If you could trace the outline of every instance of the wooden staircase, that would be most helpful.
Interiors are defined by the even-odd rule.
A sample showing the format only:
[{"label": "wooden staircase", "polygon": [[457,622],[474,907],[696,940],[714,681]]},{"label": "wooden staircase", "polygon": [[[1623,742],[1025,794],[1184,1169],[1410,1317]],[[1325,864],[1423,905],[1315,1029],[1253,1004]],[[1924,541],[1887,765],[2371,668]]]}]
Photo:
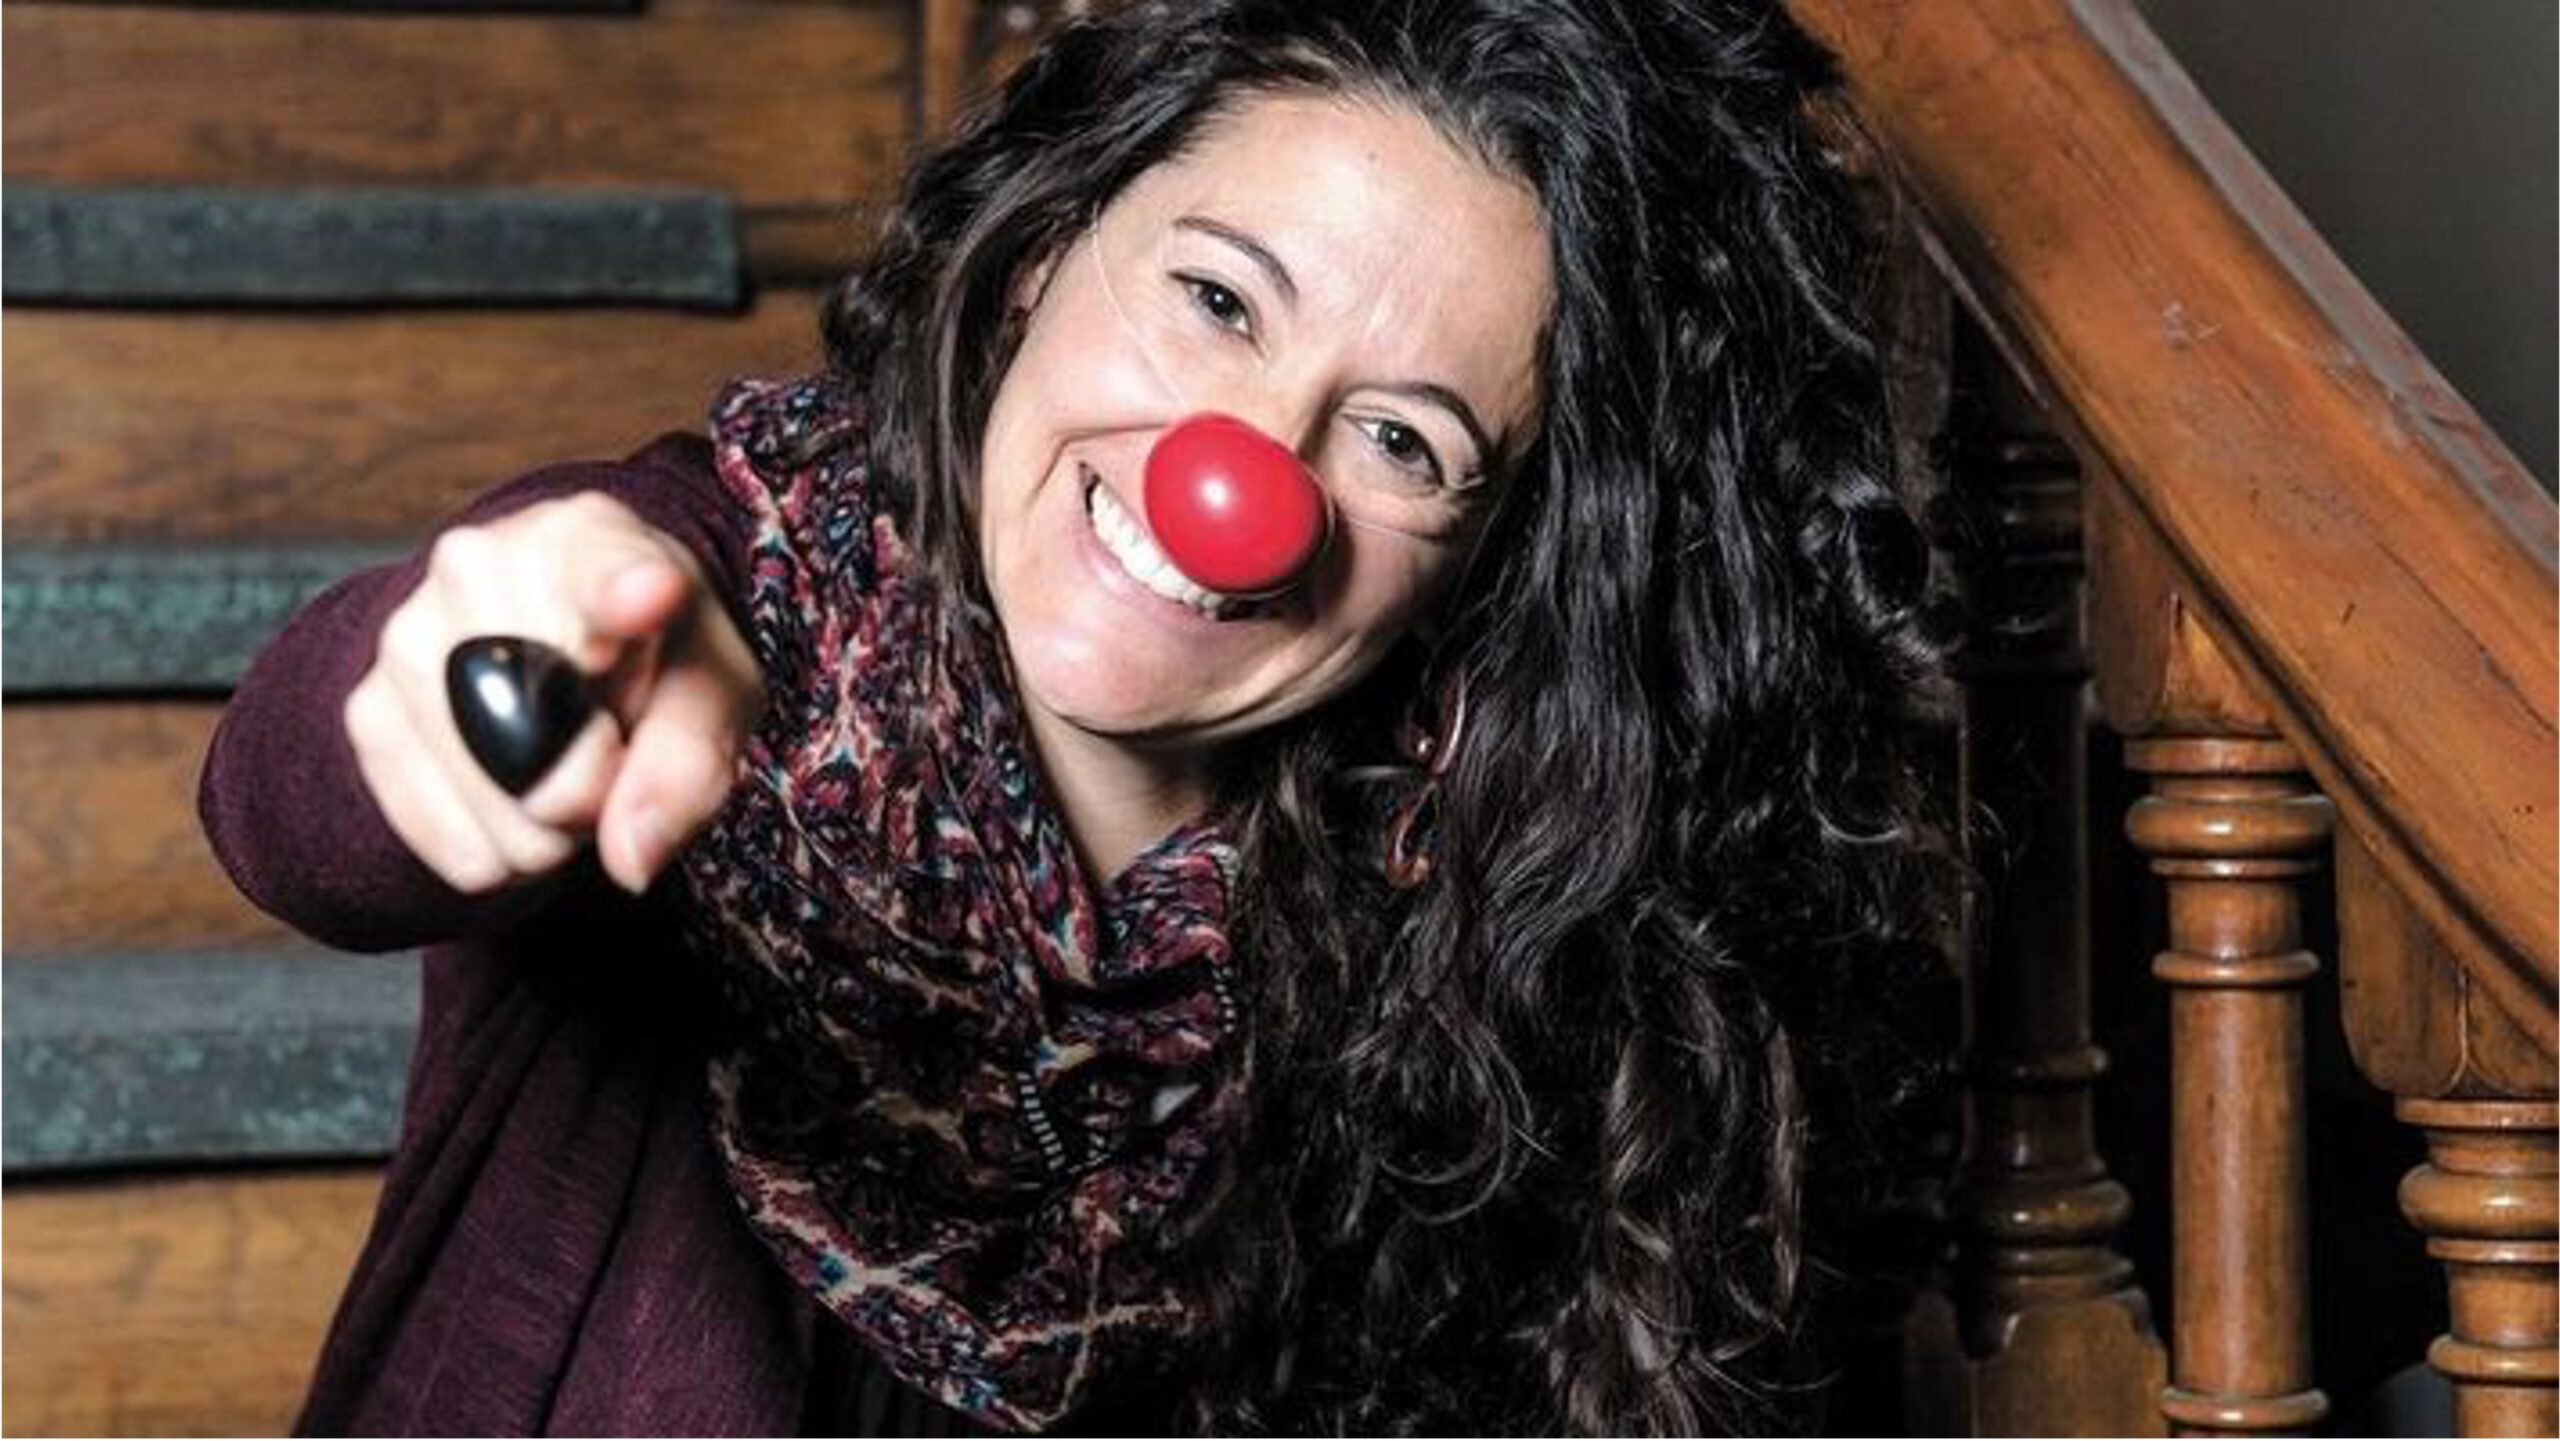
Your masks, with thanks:
[{"label": "wooden staircase", "polygon": [[[1909,200],[1929,268],[1957,300],[1947,490],[1939,511],[1974,625],[1961,657],[1963,797],[2032,842],[2015,856],[1976,852],[1993,885],[1968,925],[1968,1116],[1942,1425],[1984,1434],[2309,1431],[2330,1410],[2311,1372],[2310,1269],[2363,1261],[2311,1252],[2304,1082],[2306,992],[2332,983],[2355,1063],[2425,1138],[2429,1157],[2399,1187],[2411,1238],[2444,1265],[2452,1328],[2431,1347],[2463,1435],[2555,1434],[2555,926],[2555,506],[2346,272],[2121,0],[1795,0],[1792,9],[1841,56],[1855,113]],[[2174,1309],[2157,1320],[2115,1242],[2132,1200],[2099,1158],[2090,1106],[2108,1061],[2090,1042],[2087,848],[2092,828],[2121,826],[2159,880],[2169,944],[2149,960],[2169,1013],[2168,1053],[2117,1057],[2119,1071],[2167,1071],[2171,1195]],[[2082,703],[2088,682],[2147,792],[2120,816],[2087,813]],[[2337,955],[2304,949],[2306,905],[2334,893]]]},{"label": "wooden staircase", "polygon": [[[2450,1327],[2431,1349],[2465,1434],[2555,1435],[2555,1292],[2555,554],[2560,512],[2331,255],[2120,0],[1789,0],[1843,61],[1854,110],[1905,198],[1946,416],[1935,528],[1970,610],[1955,766],[1988,889],[1968,914],[1967,1132],[1946,1286],[1911,1317],[1904,1420],[1922,1434],[2137,1434],[2311,1430],[2332,1406],[2315,1381],[2313,1278],[2372,1260],[2314,1247],[2306,1062],[2342,1034],[2427,1154],[2399,1186],[2408,1247],[2441,1261]],[[1084,1],[880,0],[837,6],[730,0],[555,0],[439,17],[286,7],[102,7],[38,2],[8,7],[10,208],[113,228],[126,191],[181,182],[211,205],[272,188],[361,221],[396,187],[455,227],[588,224],[543,191],[629,189],[653,225],[707,224],[665,295],[560,294],[420,297],[363,274],[316,308],[260,297],[254,266],[179,307],[12,265],[8,380],[9,1182],[7,1430],[254,1433],[286,1425],[369,1209],[414,1003],[403,974],[301,951],[229,893],[193,828],[193,765],[242,650],[357,551],[396,545],[485,483],[565,453],[611,453],[695,412],[719,374],[805,359],[815,301],[904,150]],[[2151,874],[2153,924],[2099,922],[2120,844]],[[2154,991],[2166,1041],[2100,1048],[2128,984]],[[2101,1139],[2115,1099],[2154,1084],[2169,1096],[2158,1126]],[[313,215],[255,204],[224,213],[289,237]],[[2141,1218],[2168,1215],[2171,1262],[2146,1271]],[[2142,792],[2117,806],[2106,784],[2119,751]],[[766,106],[785,89],[834,109]]]}]

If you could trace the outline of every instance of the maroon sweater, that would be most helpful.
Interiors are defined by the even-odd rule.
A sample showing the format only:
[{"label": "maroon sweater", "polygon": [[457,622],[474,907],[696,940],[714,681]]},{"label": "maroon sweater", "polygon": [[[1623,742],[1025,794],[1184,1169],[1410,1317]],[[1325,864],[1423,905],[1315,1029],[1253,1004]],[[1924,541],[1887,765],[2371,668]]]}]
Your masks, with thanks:
[{"label": "maroon sweater", "polygon": [[[307,1434],[956,1434],[970,1423],[891,1378],[838,1321],[790,1282],[741,1220],[708,1132],[701,1027],[709,978],[674,945],[663,894],[628,898],[588,859],[538,884],[474,898],[449,889],[406,850],[368,797],[340,720],[343,703],[372,660],[381,625],[424,574],[424,552],[408,562],[354,576],[315,599],[250,667],[211,746],[199,795],[204,827],[232,880],[261,907],[322,942],[358,952],[424,947],[424,1013],[398,1142],[373,1228],[333,1323],[297,1430]],[[704,438],[669,434],[622,463],[556,466],[489,493],[455,520],[480,523],[527,504],[587,489],[605,490],[689,548],[734,616],[744,589],[745,518],[721,496]]]}]

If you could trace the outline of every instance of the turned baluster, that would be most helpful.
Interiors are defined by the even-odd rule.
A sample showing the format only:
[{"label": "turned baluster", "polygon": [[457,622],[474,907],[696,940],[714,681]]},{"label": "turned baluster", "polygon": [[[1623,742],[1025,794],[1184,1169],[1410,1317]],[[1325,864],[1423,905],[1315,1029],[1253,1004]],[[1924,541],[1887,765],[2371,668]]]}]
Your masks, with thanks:
[{"label": "turned baluster", "polygon": [[2560,1244],[2555,1244],[2555,1107],[2554,1103],[2402,1099],[2395,1108],[2401,1119],[2424,1128],[2431,1160],[2408,1175],[2399,1192],[2404,1211],[2428,1238],[2428,1249],[2447,1269],[2452,1329],[2430,1346],[2429,1359],[2455,1386],[2456,1427],[2464,1436],[2551,1436],[2560,1421],[2554,1402],[2554,1380],[2560,1380],[2560,1328],[2555,1328],[2555,1266],[2560,1266]]},{"label": "turned baluster", "polygon": [[2081,634],[2081,487],[2076,464],[1978,333],[1967,330],[1957,352],[1956,399],[1950,423],[1950,504],[1935,520],[1957,562],[1972,622],[1955,665],[1965,693],[1960,789],[1968,810],[1993,816],[1991,829],[1966,825],[1966,848],[1987,889],[1967,924],[1967,1139],[1955,1209],[1960,1240],[1958,1292],[1970,1427],[1978,1434],[2158,1434],[2162,1354],[2130,1265],[2112,1246],[2131,1208],[2125,1189],[2109,1176],[2095,1141],[2090,1090],[2107,1066],[2090,1033],[2084,693],[2087,669]]},{"label": "turned baluster", "polygon": [[2327,1400],[2312,1384],[2308,1307],[2307,1168],[2302,1037],[2303,987],[2321,967],[2301,945],[2304,884],[2320,864],[2335,824],[2332,806],[2303,773],[2303,762],[2211,635],[2156,535],[2111,479],[2090,487],[2093,638],[2101,697],[2111,723],[2127,737],[2126,764],[2151,778],[2152,792],[2130,810],[2127,833],[2165,883],[2169,943],[2152,968],[2170,994],[2174,1274],[2170,1378],[2159,1404],[2172,1429],[2191,1435],[2308,1431],[2327,1412]]},{"label": "turned baluster", "polygon": [[2326,1401],[2310,1384],[2307,1181],[2302,1040],[2302,987],[2321,967],[2301,948],[2302,882],[2315,870],[2333,824],[2328,801],[2306,781],[2292,746],[2271,737],[2161,737],[2128,743],[2127,765],[2152,775],[2155,793],[2134,805],[2128,831],[2167,885],[2171,946],[2154,960],[2154,975],[2170,988],[2175,1285],[2171,1338],[2172,1380],[2161,1407],[2174,1427],[2193,1434],[2249,1434],[2307,1430],[2326,1413]]},{"label": "turned baluster", "polygon": [[2400,1205],[2448,1276],[2450,1331],[2431,1346],[2428,1359],[2453,1384],[2456,1428],[2464,1436],[2552,1436],[2560,1428],[2560,1181],[2555,1178],[2555,1088],[2547,1011],[2521,1023],[2472,969],[2499,962],[2493,955],[2452,945],[2389,880],[2362,837],[2348,831],[2338,845],[2342,1016],[2352,1051],[2367,1078],[2396,1095],[2399,1119],[2423,1129],[2430,1157],[2400,1184]]}]

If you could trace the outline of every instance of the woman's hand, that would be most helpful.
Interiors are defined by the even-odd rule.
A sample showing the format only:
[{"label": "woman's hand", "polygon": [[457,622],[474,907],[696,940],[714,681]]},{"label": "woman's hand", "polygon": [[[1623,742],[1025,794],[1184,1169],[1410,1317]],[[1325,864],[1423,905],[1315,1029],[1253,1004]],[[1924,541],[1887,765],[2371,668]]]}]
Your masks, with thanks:
[{"label": "woman's hand", "polygon": [[[466,895],[490,891],[556,870],[593,837],[608,875],[636,895],[721,805],[730,786],[738,746],[761,706],[763,684],[752,653],[682,546],[603,493],[590,492],[530,505],[486,524],[449,529],[433,545],[424,579],[385,623],[374,663],[348,697],[343,719],[366,785],[394,833],[441,879]],[[519,799],[487,777],[466,747],[448,707],[445,659],[458,642],[484,635],[513,635],[552,645],[588,675],[603,703],[552,769]]]}]

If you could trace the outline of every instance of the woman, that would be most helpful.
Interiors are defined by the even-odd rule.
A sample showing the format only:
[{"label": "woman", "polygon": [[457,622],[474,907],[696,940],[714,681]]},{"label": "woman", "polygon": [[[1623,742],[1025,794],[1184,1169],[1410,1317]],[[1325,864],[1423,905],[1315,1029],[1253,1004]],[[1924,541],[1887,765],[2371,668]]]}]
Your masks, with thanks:
[{"label": "woman", "polygon": [[[1920,547],[1890,488],[1877,349],[1854,302],[1859,232],[1805,112],[1825,63],[1772,5],[1544,0],[1185,0],[1068,26],[912,178],[881,245],[829,307],[824,375],[733,390],[703,442],[672,436],[622,464],[546,471],[486,497],[410,565],[358,578],[313,605],[245,681],[207,769],[206,824],[245,891],[325,940],[373,948],[468,936],[429,953],[427,1020],[383,1212],[325,1354],[305,1428],[743,1430],[898,1425],[1096,1423],[1135,1403],[1196,1428],[1675,1431],[1774,1424],[1807,1225],[1806,1170],[1880,1113],[1847,1080],[1882,1073],[1854,1025],[1927,962],[1923,831],[1899,718],[1935,659],[1916,627]],[[1145,474],[1198,412],[1221,413],[1322,493],[1321,549],[1275,595],[1222,595],[1172,556]],[[592,676],[608,707],[521,798],[483,776],[445,708],[446,654],[490,632],[547,641]]]}]

